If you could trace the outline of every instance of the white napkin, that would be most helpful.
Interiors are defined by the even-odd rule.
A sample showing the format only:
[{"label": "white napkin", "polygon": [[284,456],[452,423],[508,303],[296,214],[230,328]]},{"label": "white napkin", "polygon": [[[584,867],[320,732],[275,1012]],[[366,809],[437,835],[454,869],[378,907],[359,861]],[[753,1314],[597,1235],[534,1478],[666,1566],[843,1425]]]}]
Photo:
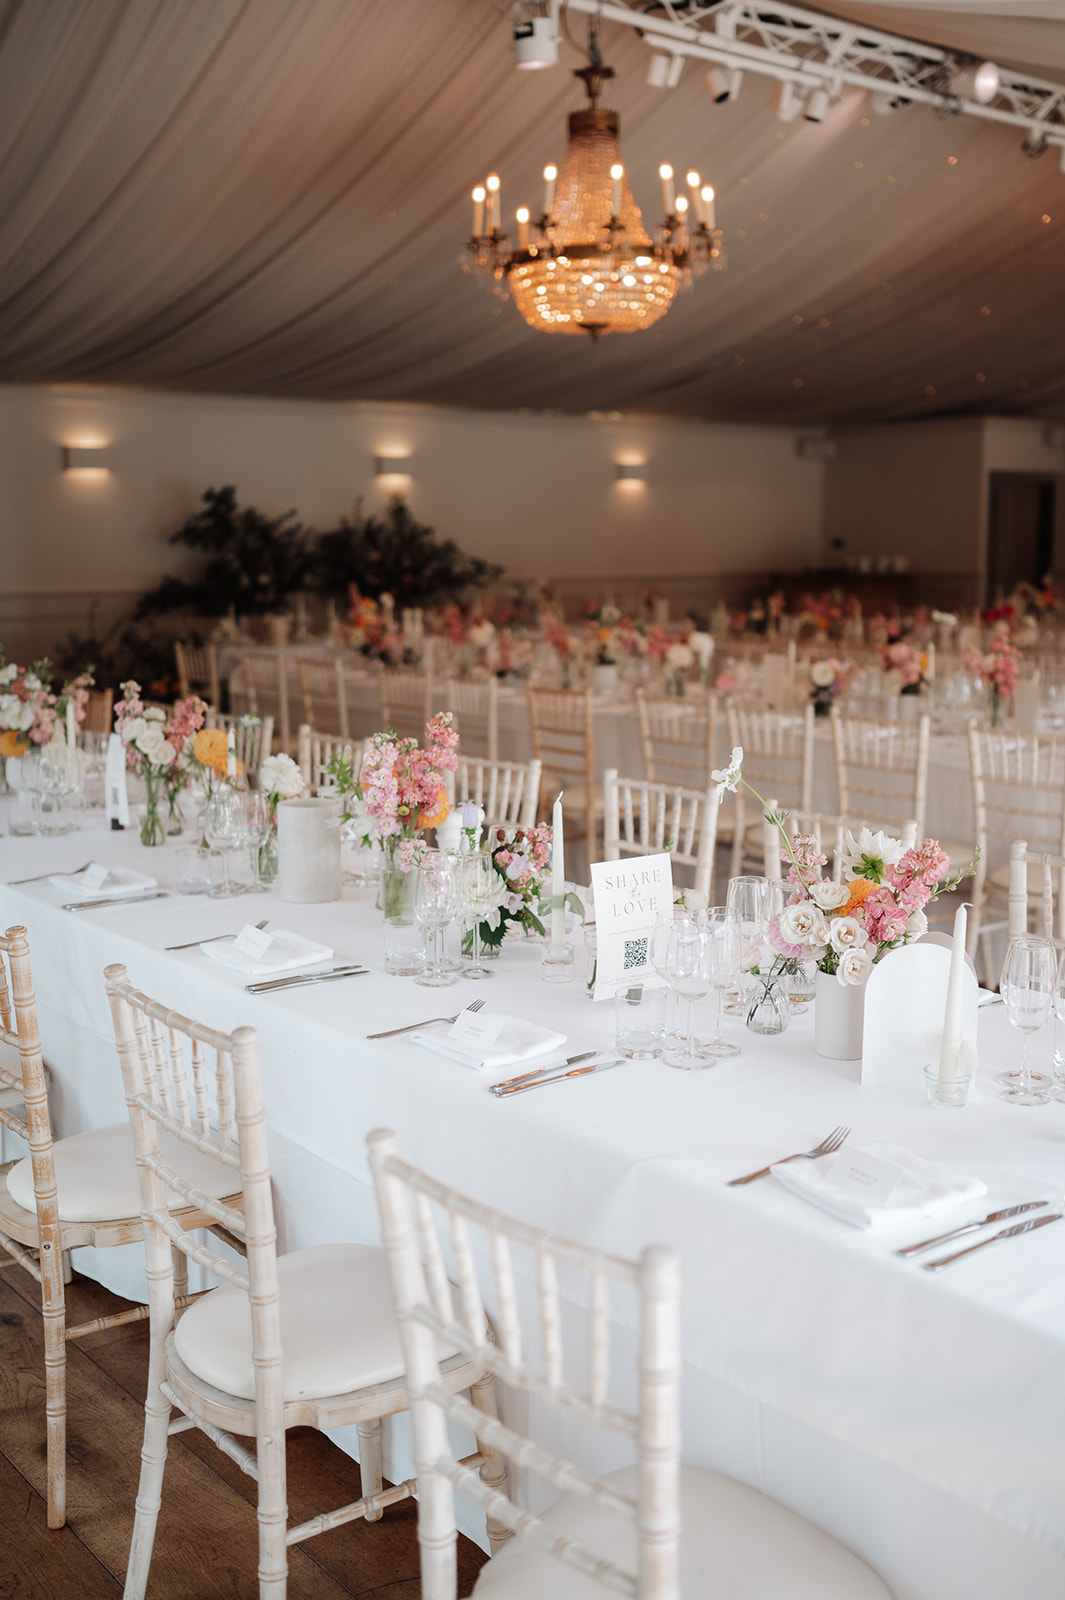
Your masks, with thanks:
[{"label": "white napkin", "polygon": [[312,967],[332,959],[334,952],[332,948],[321,945],[292,932],[278,930],[273,936],[271,944],[261,959],[252,958],[234,949],[232,944],[224,941],[203,944],[199,947],[205,955],[227,967],[242,974],[261,977]]},{"label": "white napkin", "polygon": [[981,1180],[936,1163],[930,1163],[884,1140],[874,1140],[858,1148],[870,1155],[906,1169],[887,1204],[879,1204],[832,1182],[833,1169],[848,1153],[772,1166],[771,1171],[784,1187],[841,1220],[859,1228],[877,1228],[904,1224],[987,1194],[987,1185]]},{"label": "white napkin", "polygon": [[509,1015],[504,1026],[494,1043],[486,1046],[451,1038],[444,1034],[416,1032],[410,1036],[412,1041],[437,1054],[476,1070],[491,1070],[500,1069],[544,1055],[563,1046],[568,1036]]},{"label": "white napkin", "polygon": [[48,882],[73,898],[88,902],[99,899],[135,896],[158,887],[158,880],[154,877],[126,868],[114,867],[109,869],[103,884],[92,890],[85,886],[82,874],[56,875],[49,876]]}]

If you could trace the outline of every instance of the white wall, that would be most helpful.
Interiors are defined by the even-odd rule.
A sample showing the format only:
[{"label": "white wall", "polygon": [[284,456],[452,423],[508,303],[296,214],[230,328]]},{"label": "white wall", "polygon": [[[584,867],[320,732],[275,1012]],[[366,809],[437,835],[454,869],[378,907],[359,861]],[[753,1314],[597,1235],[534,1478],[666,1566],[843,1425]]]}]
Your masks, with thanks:
[{"label": "white wall", "polygon": [[[819,548],[823,467],[796,456],[796,430],[666,420],[461,412],[424,407],[169,395],[79,387],[0,388],[0,499],[10,552],[4,563],[9,587],[0,601],[0,636],[13,654],[14,631],[82,626],[93,596],[106,610],[190,561],[186,553],[168,548],[166,537],[194,510],[205,487],[234,483],[241,499],[276,514],[294,506],[305,522],[330,527],[363,495],[368,510],[386,503],[390,485],[373,481],[373,454],[409,452],[411,472],[405,491],[415,514],[474,554],[500,562],[516,575],[564,580],[566,590],[643,577],[685,596],[693,577],[801,569],[815,559]],[[107,444],[112,471],[98,479],[60,471],[60,445]],[[644,462],[646,485],[618,484],[614,462]]]}]

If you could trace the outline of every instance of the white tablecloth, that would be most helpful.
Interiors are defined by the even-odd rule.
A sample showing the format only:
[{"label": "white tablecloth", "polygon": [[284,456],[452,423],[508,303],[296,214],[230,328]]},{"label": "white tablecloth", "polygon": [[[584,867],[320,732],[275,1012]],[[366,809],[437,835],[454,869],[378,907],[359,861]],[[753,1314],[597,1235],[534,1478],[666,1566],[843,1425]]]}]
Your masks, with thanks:
[{"label": "white tablecloth", "polygon": [[[265,997],[247,996],[238,977],[194,951],[168,956],[161,947],[267,917],[380,969],[380,919],[361,890],[325,907],[283,906],[273,895],[226,903],[176,897],[98,912],[62,912],[57,890],[43,884],[0,888],[2,925],[25,922],[31,936],[45,1054],[55,1074],[55,1120],[62,1135],[123,1117],[123,1101],[101,976],[106,963],[123,961],[136,985],[223,1030],[247,1022],[259,1027],[273,1168],[284,1248],[333,1239],[377,1240],[376,1218],[365,1165],[364,1134],[378,1125],[396,1128],[404,1154],[445,1181],[535,1222],[628,1254],[655,1240],[676,1246],[684,1261],[685,1459],[727,1470],[795,1507],[863,1553],[905,1600],[1061,1600],[1065,1571],[1065,1223],[985,1252],[937,1277],[892,1257],[891,1248],[916,1236],[865,1235],[800,1202],[771,1180],[733,1191],[722,1180],[814,1142],[838,1122],[850,1124],[854,1145],[877,1136],[985,1179],[989,1208],[1027,1199],[1062,1199],[1065,1107],[1014,1109],[996,1099],[989,1065],[1018,1048],[999,1006],[982,1013],[979,1098],[962,1113],[928,1107],[919,1089],[861,1089],[852,1066],[814,1057],[808,1016],[777,1040],[743,1035],[744,1053],[730,1064],[692,1075],[647,1062],[500,1102],[487,1093],[486,1078],[399,1040],[367,1043],[365,1034],[486,998],[493,1007],[556,1024],[578,1050],[612,1043],[612,1010],[588,1003],[579,985],[549,990],[540,985],[535,946],[507,946],[494,979],[435,992],[383,975]],[[89,856],[152,871],[171,887],[174,850],[143,851],[133,840],[99,831],[58,839],[0,840],[0,879],[77,866]],[[95,1276],[131,1293],[137,1271],[107,1251],[88,1264]],[[619,1313],[618,1346],[631,1347],[631,1326]],[[951,1225],[952,1217],[916,1231],[918,1238]],[[1034,1055],[1046,1060],[1050,1041],[1038,1036]]]}]

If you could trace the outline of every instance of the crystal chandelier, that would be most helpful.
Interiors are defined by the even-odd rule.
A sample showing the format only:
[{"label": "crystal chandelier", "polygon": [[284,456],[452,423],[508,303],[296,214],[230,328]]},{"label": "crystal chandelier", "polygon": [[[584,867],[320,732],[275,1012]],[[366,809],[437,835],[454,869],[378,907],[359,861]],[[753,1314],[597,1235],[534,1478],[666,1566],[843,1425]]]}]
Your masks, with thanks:
[{"label": "crystal chandelier", "polygon": [[594,34],[589,49],[590,65],[574,74],[586,84],[591,105],[569,115],[569,144],[561,169],[545,167],[542,215],[536,224],[525,207],[517,210],[517,248],[501,228],[500,178],[495,173],[473,191],[473,234],[463,252],[463,265],[505,296],[509,293],[529,326],[548,332],[591,335],[638,332],[651,326],[667,313],[679,289],[710,267],[724,268],[723,238],[714,221],[714,191],[693,171],[687,174],[688,195],[675,193],[672,167],[660,167],[665,217],[652,238],[646,231],[620,159],[618,114],[597,105],[603,84],[615,75],[602,62]]}]

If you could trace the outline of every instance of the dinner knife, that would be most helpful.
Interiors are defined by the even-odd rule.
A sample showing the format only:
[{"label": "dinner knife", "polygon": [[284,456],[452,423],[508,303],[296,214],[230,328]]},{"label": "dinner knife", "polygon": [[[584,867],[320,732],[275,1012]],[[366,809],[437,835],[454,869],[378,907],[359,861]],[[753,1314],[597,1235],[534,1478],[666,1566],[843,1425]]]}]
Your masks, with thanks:
[{"label": "dinner knife", "polygon": [[584,1066],[580,1066],[567,1071],[516,1083],[509,1087],[502,1085],[490,1085],[491,1092],[501,1098],[509,1096],[552,1083],[611,1069],[623,1064],[621,1058]]},{"label": "dinner knife", "polygon": [[64,904],[61,909],[71,911],[93,910],[122,905],[140,904],[160,898],[168,897],[169,892],[160,890],[153,893],[136,896],[121,896],[96,900],[82,901]]},{"label": "dinner knife", "polygon": [[590,1050],[568,1058],[563,1063],[558,1063],[520,1075],[508,1080],[503,1080],[493,1086],[494,1092],[542,1077],[548,1074],[560,1072],[563,1068],[567,1068],[600,1054],[604,1054],[604,1051]]},{"label": "dinner knife", "polygon": [[905,1259],[932,1247],[987,1225],[1040,1208],[1048,1204],[1047,1200],[1022,1204],[991,1212],[982,1219],[959,1226],[943,1234],[905,1247],[894,1252],[896,1256]]},{"label": "dinner knife", "polygon": [[986,1246],[1004,1239],[1020,1235],[1062,1219],[1062,1212],[1049,1215],[1044,1215],[1010,1227],[948,1256],[935,1261],[922,1263],[923,1270],[936,1271]]},{"label": "dinner knife", "polygon": [[256,982],[245,986],[246,992],[257,994],[263,994],[282,989],[336,980],[353,976],[368,975],[369,969],[357,966],[351,966],[323,973],[295,975],[287,978]]}]

